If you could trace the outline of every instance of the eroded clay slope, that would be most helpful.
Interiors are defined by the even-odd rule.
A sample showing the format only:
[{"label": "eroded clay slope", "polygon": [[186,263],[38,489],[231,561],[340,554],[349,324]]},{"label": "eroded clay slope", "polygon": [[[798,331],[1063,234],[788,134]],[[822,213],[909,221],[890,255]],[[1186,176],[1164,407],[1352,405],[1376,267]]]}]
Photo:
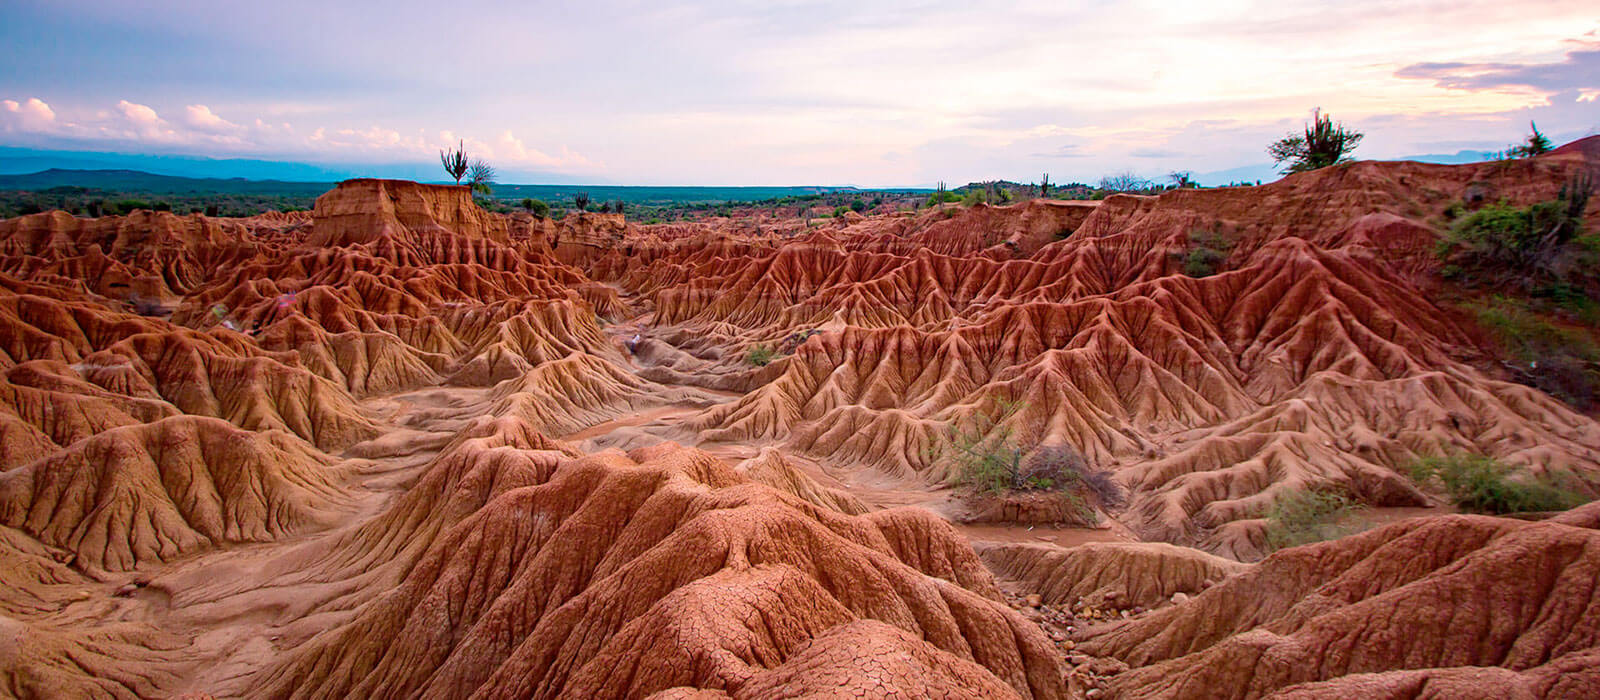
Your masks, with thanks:
[{"label": "eroded clay slope", "polygon": [[[1587,149],[1575,146],[1546,157],[1517,162],[1452,166],[1373,162],[1297,175],[1262,187],[1172,191],[1157,197],[1116,196],[1068,211],[1041,202],[848,220],[787,234],[775,229],[713,237],[660,235],[644,226],[620,241],[642,255],[573,257],[593,274],[648,299],[652,325],[638,358],[647,377],[749,393],[706,411],[683,424],[709,441],[773,443],[840,468],[869,467],[893,478],[948,485],[953,464],[938,451],[949,426],[980,420],[1004,403],[1021,407],[996,425],[1030,446],[1065,446],[1083,454],[1094,468],[1112,471],[1131,496],[1122,520],[1145,538],[1196,546],[1246,560],[1264,552],[1259,518],[1282,493],[1333,486],[1377,507],[1427,504],[1399,467],[1422,456],[1466,450],[1543,470],[1572,471],[1592,494],[1600,487],[1600,425],[1554,399],[1485,372],[1474,330],[1429,300],[1437,215],[1450,203],[1498,201],[1526,204],[1552,198],[1575,172],[1597,168]],[[1218,274],[1197,278],[1183,273],[1184,253],[1210,235],[1228,242]],[[779,356],[758,373],[743,365],[747,349],[774,348]],[[1053,241],[1039,246],[1003,245],[1037,238],[1054,226]]]},{"label": "eroded clay slope", "polygon": [[[442,535],[400,585],[365,607],[351,622],[313,638],[263,679],[270,695],[294,697],[397,694],[437,697],[629,697],[687,686],[743,695],[803,668],[812,681],[828,678],[862,690],[928,686],[962,694],[1004,691],[1025,697],[1060,697],[1062,672],[1042,633],[999,602],[991,578],[949,525],[922,511],[850,517],[752,483],[710,455],[669,444],[628,453],[608,452],[561,463],[544,483],[505,491]],[[901,668],[905,677],[876,675]],[[863,644],[884,654],[862,655]]]},{"label": "eroded clay slope", "polygon": [[1594,583],[1600,575],[1600,531],[1554,522],[1533,523],[1480,516],[1445,516],[1403,522],[1341,540],[1285,550],[1183,603],[1092,634],[1082,648],[1093,654],[1114,656],[1134,667],[1111,682],[1113,697],[1259,697],[1281,692],[1285,697],[1590,697],[1600,691],[1600,600]]}]

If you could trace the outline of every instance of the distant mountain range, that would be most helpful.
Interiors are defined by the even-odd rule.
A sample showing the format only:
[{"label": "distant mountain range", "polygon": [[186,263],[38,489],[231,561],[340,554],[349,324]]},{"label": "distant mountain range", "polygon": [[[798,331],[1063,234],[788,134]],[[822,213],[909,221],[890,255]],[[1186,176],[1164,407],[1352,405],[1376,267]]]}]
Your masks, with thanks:
[{"label": "distant mountain range", "polygon": [[[304,197],[315,197],[333,188],[337,183],[333,181],[314,182],[231,178],[196,178],[165,175],[126,169],[103,169],[85,170],[52,168],[43,171],[25,174],[0,175],[0,191],[44,191],[66,187],[148,195],[196,195],[219,194]],[[595,202],[623,201],[629,204],[666,204],[739,202],[839,192],[867,192],[852,187],[797,186],[787,187],[709,187],[693,186],[671,187],[599,185],[524,185],[500,184],[494,186],[494,197],[504,200],[519,200],[526,197],[553,202],[570,200],[577,193],[585,193]]]},{"label": "distant mountain range", "polygon": [[134,192],[156,194],[206,194],[307,195],[316,196],[334,187],[334,182],[293,182],[274,180],[251,180],[240,177],[228,178],[195,178],[164,175],[132,170],[113,169],[99,170],[80,170],[53,168],[39,172],[17,175],[0,175],[0,190],[40,191],[60,187],[79,187],[116,192]]},{"label": "distant mountain range", "polygon": [[[192,157],[61,151],[0,147],[0,190],[38,191],[58,187],[84,187],[108,191],[159,194],[233,194],[315,196],[332,188],[335,183],[355,177],[384,177],[437,182],[436,167],[415,165],[327,166],[303,163],[239,159],[216,160]],[[636,204],[695,203],[760,200],[788,196],[865,190],[844,186],[738,187],[663,187],[560,183],[561,176],[551,176],[555,184],[525,185],[496,185],[495,196],[502,199],[534,198],[555,201],[570,199],[576,192],[587,192],[593,201],[621,200]],[[1218,186],[1241,182],[1270,182],[1281,178],[1276,165],[1262,163],[1194,175],[1201,185]],[[1494,157],[1489,151],[1465,150],[1452,154],[1426,154],[1389,159],[1451,164],[1484,161]],[[881,188],[875,191],[922,191],[927,188]]]}]

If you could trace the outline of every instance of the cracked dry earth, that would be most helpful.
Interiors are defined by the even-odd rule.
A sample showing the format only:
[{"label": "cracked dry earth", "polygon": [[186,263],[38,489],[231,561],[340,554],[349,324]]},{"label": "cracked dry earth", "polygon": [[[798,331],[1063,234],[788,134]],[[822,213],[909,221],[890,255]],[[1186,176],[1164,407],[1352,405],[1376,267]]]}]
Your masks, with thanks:
[{"label": "cracked dry earth", "polygon": [[[375,180],[346,181],[305,213],[226,220],[152,212],[88,220],[56,212],[0,221],[0,694],[24,697],[1593,697],[1600,693],[1600,513],[1593,504],[1537,521],[1453,514],[1397,470],[1418,455],[1468,448],[1537,470],[1562,468],[1600,485],[1600,424],[1546,395],[1495,376],[1466,324],[1429,301],[1433,217],[1470,185],[1521,204],[1548,198],[1578,169],[1597,170],[1600,139],[1496,168],[1370,162],[1294,176],[1268,186],[847,216],[818,226],[750,211],[737,218],[641,227],[614,215],[573,214],[559,221],[484,213],[461,188]],[[997,398],[1021,407],[998,426],[1032,449],[1068,444],[1113,485],[1070,510],[1056,500],[973,501],[948,486],[954,467],[936,448],[949,426],[972,425]],[[1261,513],[1279,494],[1319,484],[1340,486],[1369,505],[1370,529],[1341,539],[1266,554]],[[1224,229],[1235,241],[1223,273],[1197,280],[1180,273],[1188,233]],[[768,365],[745,361],[756,344],[775,350]]]}]

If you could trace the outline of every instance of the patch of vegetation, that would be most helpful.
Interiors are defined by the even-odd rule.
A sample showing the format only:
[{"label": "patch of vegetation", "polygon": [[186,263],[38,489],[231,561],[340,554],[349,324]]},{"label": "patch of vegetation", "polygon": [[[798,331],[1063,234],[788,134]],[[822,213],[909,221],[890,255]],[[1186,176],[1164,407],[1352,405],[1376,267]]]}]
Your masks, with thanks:
[{"label": "patch of vegetation", "polygon": [[1365,508],[1342,492],[1325,489],[1294,490],[1276,498],[1266,517],[1267,522],[1265,534],[1269,551],[1340,538],[1359,531],[1359,527],[1350,523],[1350,516]]},{"label": "patch of vegetation", "polygon": [[244,217],[271,211],[289,212],[308,210],[314,202],[315,195],[264,195],[215,192],[209,193],[169,194],[106,190],[91,188],[72,188],[71,191],[0,191],[0,219],[58,210],[80,216],[94,217],[129,214],[137,210],[172,212],[183,214],[203,213],[211,217]]},{"label": "patch of vegetation", "polygon": [[1109,193],[1144,193],[1157,188],[1153,182],[1137,175],[1130,170],[1101,177],[1098,187],[1099,192],[1102,196]]},{"label": "patch of vegetation", "polygon": [[778,356],[777,350],[765,344],[757,344],[750,347],[747,351],[746,356],[746,360],[749,364],[759,367],[768,365],[774,359]]},{"label": "patch of vegetation", "polygon": [[998,495],[1015,492],[1080,491],[1094,495],[1103,505],[1119,505],[1123,499],[1121,490],[1106,472],[1093,471],[1083,456],[1068,445],[1044,445],[1031,449],[1016,436],[1007,421],[1023,408],[1023,403],[996,398],[991,411],[980,414],[965,430],[952,425],[945,439],[945,456],[957,462],[956,484],[970,487],[979,494]]},{"label": "patch of vegetation", "polygon": [[1419,460],[1408,467],[1411,476],[1420,485],[1439,485],[1458,507],[1469,512],[1495,514],[1560,511],[1580,505],[1588,500],[1572,487],[1576,479],[1566,474],[1556,476],[1536,475],[1525,469],[1509,465],[1484,455],[1472,454],[1459,454],[1445,457],[1430,457]]},{"label": "patch of vegetation", "polygon": [[1544,154],[1553,149],[1553,143],[1537,129],[1536,123],[1530,120],[1530,128],[1531,132],[1525,139],[1523,143],[1511,147],[1498,155],[1505,159],[1511,159],[1526,158]]},{"label": "patch of vegetation", "polygon": [[530,213],[536,218],[543,219],[548,217],[550,212],[550,206],[541,200],[530,198],[524,198],[520,204],[522,208]]},{"label": "patch of vegetation", "polygon": [[1441,276],[1468,290],[1478,290],[1478,298],[1462,305],[1490,336],[1517,381],[1539,389],[1581,409],[1591,408],[1600,397],[1600,345],[1595,342],[1596,325],[1600,325],[1600,276],[1594,272],[1600,261],[1600,238],[1583,231],[1583,215],[1593,189],[1592,178],[1581,172],[1565,183],[1555,199],[1520,208],[1501,202],[1458,216],[1436,247]]},{"label": "patch of vegetation", "polygon": [[1445,276],[1468,286],[1514,287],[1525,292],[1546,285],[1569,282],[1572,273],[1587,263],[1592,267],[1594,243],[1582,240],[1583,214],[1593,189],[1592,179],[1581,171],[1562,187],[1556,199],[1521,208],[1502,203],[1487,206],[1456,221],[1437,245],[1436,255],[1445,264],[1441,271]]},{"label": "patch of vegetation", "polygon": [[1600,395],[1600,347],[1588,332],[1558,325],[1530,311],[1525,304],[1496,295],[1487,300],[1465,305],[1475,314],[1479,326],[1487,330],[1496,344],[1512,360],[1508,368],[1519,382],[1537,388],[1578,408],[1589,407]]},{"label": "patch of vegetation", "polygon": [[937,185],[936,190],[927,198],[927,206],[934,207],[945,203],[961,201],[961,196],[946,189],[945,183],[941,180]]},{"label": "patch of vegetation", "polygon": [[1267,151],[1278,165],[1289,164],[1282,172],[1288,174],[1304,172],[1353,161],[1351,155],[1364,137],[1362,133],[1343,127],[1342,123],[1335,123],[1318,108],[1313,111],[1313,122],[1305,126],[1303,134],[1290,134],[1269,146]]},{"label": "patch of vegetation", "polygon": [[1190,277],[1203,278],[1216,274],[1229,256],[1233,243],[1218,229],[1195,229],[1189,233],[1189,248],[1182,258],[1184,274]]}]

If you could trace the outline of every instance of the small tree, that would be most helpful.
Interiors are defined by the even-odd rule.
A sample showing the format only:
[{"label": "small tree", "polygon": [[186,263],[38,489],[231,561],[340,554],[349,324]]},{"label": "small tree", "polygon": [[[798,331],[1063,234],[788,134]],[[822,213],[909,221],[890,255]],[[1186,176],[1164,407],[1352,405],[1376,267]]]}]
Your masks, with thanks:
[{"label": "small tree", "polygon": [[1530,121],[1531,133],[1523,144],[1512,147],[1506,151],[1506,156],[1513,158],[1523,158],[1537,156],[1548,152],[1552,149],[1553,143],[1539,131],[1535,123]]},{"label": "small tree", "polygon": [[1175,171],[1168,174],[1168,178],[1171,182],[1174,189],[1183,189],[1194,188],[1198,186],[1196,182],[1192,179],[1193,173],[1189,171]]},{"label": "small tree", "polygon": [[464,142],[458,142],[458,148],[453,150],[441,150],[440,155],[442,164],[448,174],[453,177],[457,185],[461,185],[461,180],[469,169],[469,160],[464,148]]},{"label": "small tree", "polygon": [[612,202],[612,211],[618,214],[624,214],[624,201],[619,198]]},{"label": "small tree", "polygon": [[491,194],[491,186],[494,182],[496,174],[494,168],[483,160],[479,159],[472,162],[469,169],[469,183],[473,191],[487,195]]},{"label": "small tree", "polygon": [[1100,180],[1099,189],[1108,192],[1131,192],[1142,191],[1150,188],[1152,183],[1148,180],[1137,175],[1130,171],[1119,172],[1104,177]]},{"label": "small tree", "polygon": [[1050,190],[1049,174],[1047,173],[1042,174],[1039,186],[1039,195],[1041,198],[1048,197]]},{"label": "small tree", "polygon": [[590,202],[590,195],[586,192],[578,192],[573,195],[573,207],[580,211],[586,211]]},{"label": "small tree", "polygon": [[530,198],[525,198],[521,203],[522,207],[535,217],[541,219],[546,218],[549,214],[550,209],[548,205],[542,201]]},{"label": "small tree", "polygon": [[1350,155],[1364,137],[1362,133],[1344,128],[1341,123],[1335,123],[1318,108],[1313,111],[1313,123],[1306,126],[1303,135],[1290,134],[1269,146],[1267,151],[1278,165],[1288,162],[1289,166],[1281,172],[1285,174],[1304,172],[1354,160]]}]

